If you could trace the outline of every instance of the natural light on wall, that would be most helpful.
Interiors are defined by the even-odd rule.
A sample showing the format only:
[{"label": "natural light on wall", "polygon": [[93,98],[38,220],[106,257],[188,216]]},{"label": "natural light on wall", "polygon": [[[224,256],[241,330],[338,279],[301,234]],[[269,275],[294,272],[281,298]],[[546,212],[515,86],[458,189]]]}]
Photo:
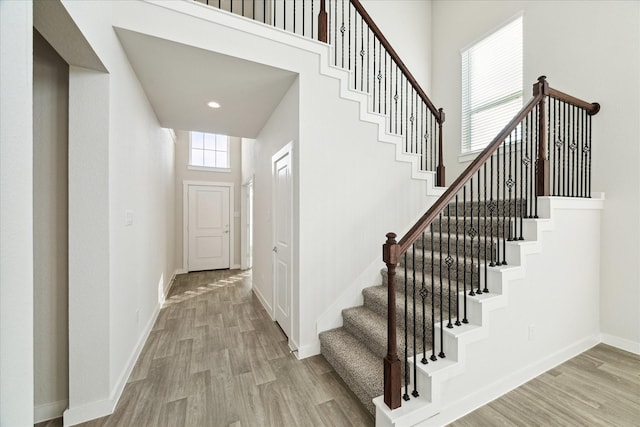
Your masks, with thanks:
[{"label": "natural light on wall", "polygon": [[195,132],[190,132],[190,147],[189,162],[190,166],[209,168],[217,168],[224,169],[229,168],[229,138],[225,135],[218,135],[209,133]]},{"label": "natural light on wall", "polygon": [[483,149],[504,127],[523,106],[523,42],[522,15],[516,19],[462,52],[462,154]]}]

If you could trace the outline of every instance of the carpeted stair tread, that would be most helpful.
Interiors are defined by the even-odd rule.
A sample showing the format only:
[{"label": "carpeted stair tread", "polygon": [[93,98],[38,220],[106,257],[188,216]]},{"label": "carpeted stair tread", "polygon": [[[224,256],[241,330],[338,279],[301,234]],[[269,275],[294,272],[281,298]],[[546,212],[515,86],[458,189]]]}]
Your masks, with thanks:
[{"label": "carpeted stair tread", "polygon": [[343,327],[320,333],[320,337],[322,354],[363,404],[371,413],[375,415],[375,408],[371,400],[383,393],[383,359],[377,356],[372,352],[361,342]]},{"label": "carpeted stair tread", "polygon": [[[442,289],[440,286],[440,277],[435,273],[433,277],[435,284],[432,288],[432,281],[430,272],[425,272],[425,287],[428,293],[428,296],[425,301],[430,304],[432,291],[437,299],[441,292],[443,293],[443,298],[447,298],[449,290],[449,279],[445,277],[442,278]],[[396,268],[396,292],[399,294],[405,294],[404,268]],[[451,285],[452,299],[456,291],[462,292],[464,290],[463,275],[460,275],[460,281],[455,281],[455,273],[451,280]],[[422,286],[422,275],[421,271],[415,271],[415,277],[416,289],[414,290],[418,299]],[[410,300],[413,295],[413,271],[409,269],[407,271],[409,278],[406,291],[409,295]],[[382,280],[382,284],[386,287],[388,281],[387,276],[387,268],[381,269]],[[470,277],[467,273],[467,290],[470,290]],[[474,274],[474,281],[477,285],[477,278]]]},{"label": "carpeted stair tread", "polygon": [[[372,352],[381,358],[385,358],[387,343],[387,318],[371,310],[365,306],[359,306],[343,310],[342,313],[344,327],[353,335],[366,345]],[[399,341],[402,331],[398,329]]]}]

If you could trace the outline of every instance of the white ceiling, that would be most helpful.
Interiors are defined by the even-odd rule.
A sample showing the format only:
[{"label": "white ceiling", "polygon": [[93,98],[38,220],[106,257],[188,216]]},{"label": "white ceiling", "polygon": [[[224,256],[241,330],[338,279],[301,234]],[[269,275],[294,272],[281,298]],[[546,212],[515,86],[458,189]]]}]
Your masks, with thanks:
[{"label": "white ceiling", "polygon": [[[127,30],[116,28],[116,32],[162,126],[179,130],[195,130],[242,137],[255,138],[273,111],[296,78],[297,74],[287,71]],[[213,110],[205,104],[213,100],[219,102],[223,108]]]}]

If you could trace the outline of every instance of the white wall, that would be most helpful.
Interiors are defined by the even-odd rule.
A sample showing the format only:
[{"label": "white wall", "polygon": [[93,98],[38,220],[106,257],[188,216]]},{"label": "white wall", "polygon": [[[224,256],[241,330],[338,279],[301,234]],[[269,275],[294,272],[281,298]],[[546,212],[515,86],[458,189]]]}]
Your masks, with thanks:
[{"label": "white wall", "polygon": [[[176,265],[180,268],[187,268],[183,263],[183,181],[217,182],[234,183],[234,189],[233,223],[234,229],[234,252],[230,258],[231,268],[237,268],[240,264],[240,227],[241,195],[242,161],[241,139],[237,137],[229,137],[230,161],[230,172],[218,172],[194,170],[188,169],[189,153],[189,131],[176,131],[175,158],[176,177],[175,188],[175,247]],[[237,211],[238,216],[234,215]]]},{"label": "white wall", "polygon": [[432,0],[361,0],[362,4],[386,38],[421,86],[437,107],[439,107],[438,101],[431,96],[432,72],[431,58],[432,42],[434,35],[432,31]]},{"label": "white wall", "polygon": [[[114,407],[157,314],[164,294],[175,270],[174,238],[174,187],[175,183],[174,144],[169,131],[161,128],[111,26],[112,2],[63,2],[64,7],[109,72],[105,73],[72,66],[70,70],[69,95],[69,361],[69,410],[65,412],[65,424],[69,425],[109,413]],[[133,212],[133,224],[125,225],[125,211]]]},{"label": "white wall", "polygon": [[433,1],[433,8],[433,94],[447,112],[445,127],[445,161],[449,183],[468,164],[459,162],[461,98],[460,73],[460,50],[494,30],[517,13],[524,12],[524,72],[525,96],[530,96],[531,86],[539,75],[546,75],[552,87],[592,102],[599,102],[603,108],[593,119],[593,191],[605,191],[607,200],[602,217],[601,324],[602,332],[629,344],[640,345],[640,270],[631,267],[640,257],[639,223],[640,197],[638,187],[640,152],[640,78],[640,3],[624,1],[596,1],[577,3],[570,1],[539,2],[531,1]]},{"label": "white wall", "polygon": [[34,357],[35,393],[34,397],[36,422],[61,417],[68,404],[68,194],[68,98],[69,66],[51,47],[40,34],[34,31],[34,68],[33,81],[34,149],[33,153],[34,169],[33,203],[34,227]]},{"label": "white wall", "polygon": [[[300,86],[297,78],[261,131],[253,144],[254,156],[254,217],[253,270],[253,289],[272,316],[273,315],[274,301],[272,258],[273,236],[272,213],[272,156],[288,143],[292,142],[293,155],[292,174],[294,185],[293,197],[294,211],[292,219],[293,225],[294,264],[292,285],[293,289],[293,301],[299,301],[299,271],[298,267],[299,257],[296,250],[299,246],[299,210],[296,205],[299,199],[298,191],[299,159],[299,96]],[[296,310],[293,314],[293,320],[292,338],[294,343],[298,343],[299,331],[298,322],[299,314]],[[297,311],[298,303],[294,303],[293,306]]]},{"label": "white wall", "polygon": [[33,219],[32,196],[33,180],[32,137],[32,1],[2,1],[0,5],[0,165],[0,270],[0,426],[22,426],[33,425],[34,416],[33,335]]}]

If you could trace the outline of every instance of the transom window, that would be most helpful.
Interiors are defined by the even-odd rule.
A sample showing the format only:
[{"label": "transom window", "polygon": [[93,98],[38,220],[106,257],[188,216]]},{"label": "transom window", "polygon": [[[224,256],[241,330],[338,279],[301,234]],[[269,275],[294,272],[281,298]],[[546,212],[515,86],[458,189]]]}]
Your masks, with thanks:
[{"label": "transom window", "polygon": [[201,167],[218,168],[225,169],[229,168],[229,140],[228,136],[194,131],[190,133],[190,145],[189,164],[192,166]]},{"label": "transom window", "polygon": [[487,146],[491,141],[517,113],[523,106],[523,44],[522,15],[516,19],[462,52],[462,153],[480,150]]}]

